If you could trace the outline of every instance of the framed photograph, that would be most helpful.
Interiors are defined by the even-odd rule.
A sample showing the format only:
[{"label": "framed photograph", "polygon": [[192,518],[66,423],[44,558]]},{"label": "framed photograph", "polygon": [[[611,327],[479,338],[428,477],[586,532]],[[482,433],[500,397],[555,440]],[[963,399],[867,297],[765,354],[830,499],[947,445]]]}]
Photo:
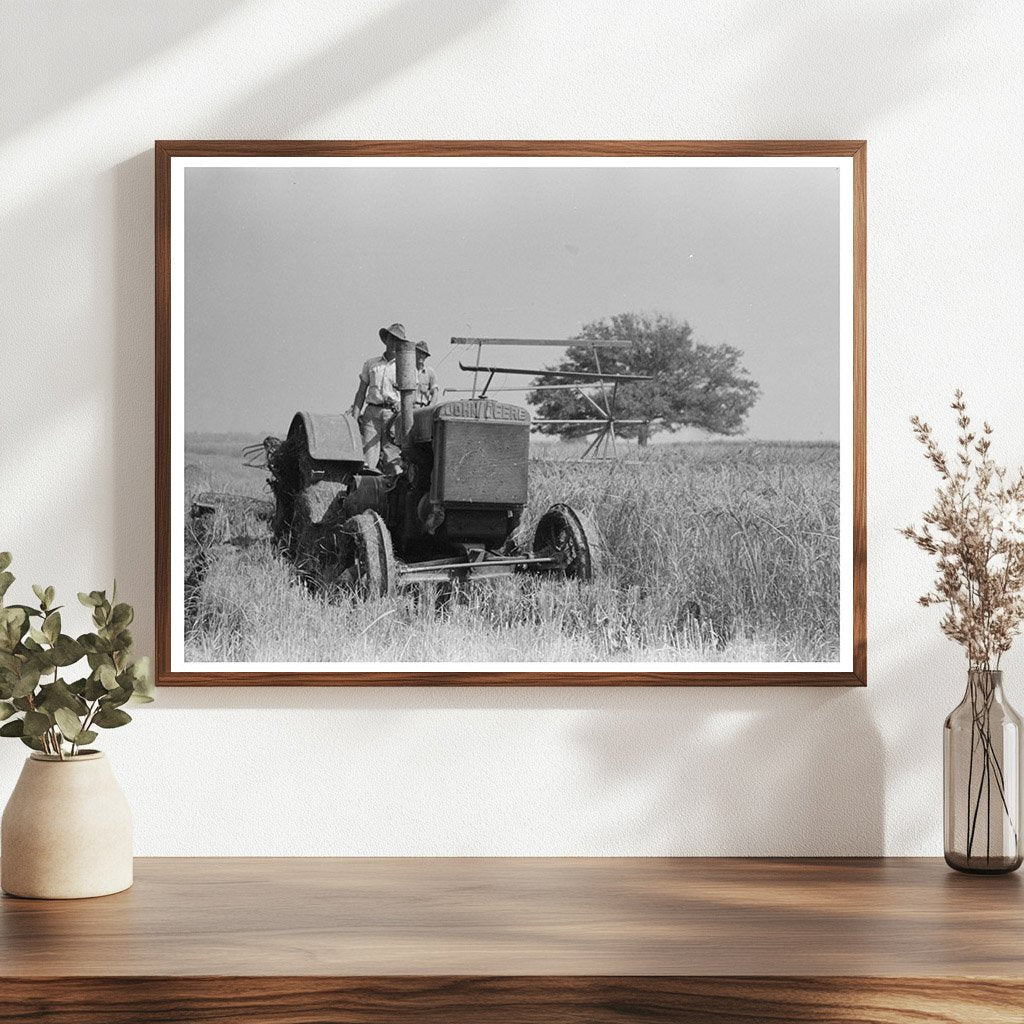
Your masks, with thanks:
[{"label": "framed photograph", "polygon": [[190,142],[156,142],[156,446],[158,683],[165,685],[865,685],[865,143],[857,141],[743,142]]}]

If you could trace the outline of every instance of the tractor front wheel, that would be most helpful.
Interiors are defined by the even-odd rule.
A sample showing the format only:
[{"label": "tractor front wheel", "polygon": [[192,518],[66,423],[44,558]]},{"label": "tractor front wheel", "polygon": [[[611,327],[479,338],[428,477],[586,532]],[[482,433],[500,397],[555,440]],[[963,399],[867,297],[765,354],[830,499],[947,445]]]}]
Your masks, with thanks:
[{"label": "tractor front wheel", "polygon": [[586,516],[568,505],[559,503],[551,506],[538,522],[534,535],[533,555],[543,557],[552,557],[556,559],[556,568],[564,578],[590,583],[600,572],[600,553],[599,536],[596,528]]}]

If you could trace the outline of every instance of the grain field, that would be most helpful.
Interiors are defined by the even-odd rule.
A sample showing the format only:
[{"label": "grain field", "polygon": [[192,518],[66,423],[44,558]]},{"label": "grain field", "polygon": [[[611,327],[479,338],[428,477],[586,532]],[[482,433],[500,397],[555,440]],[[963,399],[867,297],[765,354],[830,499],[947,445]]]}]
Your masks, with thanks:
[{"label": "grain field", "polygon": [[[619,460],[579,462],[575,445],[537,442],[530,464],[530,497],[522,529],[528,538],[539,516],[554,502],[569,502],[590,516],[602,534],[603,568],[599,580],[586,586],[525,575],[473,584],[439,606],[432,595],[412,590],[387,599],[357,601],[342,593],[330,597],[309,593],[254,522],[251,543],[218,547],[187,618],[186,659],[191,662],[432,662],[455,663],[566,662],[818,662],[839,660],[839,448],[831,444],[728,442],[656,444],[643,451],[628,445]],[[267,497],[266,472],[241,466],[241,448],[256,437],[192,434],[186,438],[186,510],[197,492],[218,491]]]}]

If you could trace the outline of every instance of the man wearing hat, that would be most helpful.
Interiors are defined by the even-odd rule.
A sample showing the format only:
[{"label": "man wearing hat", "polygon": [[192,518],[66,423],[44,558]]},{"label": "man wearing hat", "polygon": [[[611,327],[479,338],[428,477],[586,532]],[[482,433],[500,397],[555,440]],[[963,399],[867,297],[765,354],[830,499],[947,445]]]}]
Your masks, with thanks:
[{"label": "man wearing hat", "polygon": [[418,373],[418,384],[416,402],[417,407],[424,407],[434,404],[437,398],[438,390],[436,374],[433,368],[426,366],[426,360],[430,355],[429,349],[426,342],[421,340],[416,343],[415,350],[416,365]]},{"label": "man wearing hat", "polygon": [[398,323],[379,329],[379,336],[385,347],[384,355],[369,359],[364,363],[359,376],[359,384],[350,413],[358,418],[363,443],[364,461],[369,468],[377,469],[383,447],[386,462],[390,465],[397,460],[400,454],[393,438],[392,425],[400,406],[400,397],[396,385],[395,340],[406,341],[404,325]]}]

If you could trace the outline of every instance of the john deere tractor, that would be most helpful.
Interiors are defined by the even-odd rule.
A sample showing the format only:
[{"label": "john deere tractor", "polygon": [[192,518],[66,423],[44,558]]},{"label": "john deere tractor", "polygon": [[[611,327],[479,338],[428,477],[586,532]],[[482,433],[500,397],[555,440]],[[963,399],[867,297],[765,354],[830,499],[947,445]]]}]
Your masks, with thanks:
[{"label": "john deere tractor", "polygon": [[[398,345],[396,380],[402,403],[394,426],[401,453],[400,462],[383,470],[366,465],[358,423],[353,415],[296,413],[284,440],[266,439],[264,446],[274,504],[268,511],[273,536],[312,586],[343,585],[369,595],[386,595],[411,584],[504,576],[522,572],[554,574],[560,578],[590,582],[598,572],[597,534],[584,515],[565,503],[554,504],[540,517],[529,545],[520,540],[519,524],[528,498],[530,415],[526,408],[483,398],[462,399],[416,410],[413,405],[417,378],[413,343]],[[193,521],[214,510],[215,504],[201,499],[193,505]]]}]

